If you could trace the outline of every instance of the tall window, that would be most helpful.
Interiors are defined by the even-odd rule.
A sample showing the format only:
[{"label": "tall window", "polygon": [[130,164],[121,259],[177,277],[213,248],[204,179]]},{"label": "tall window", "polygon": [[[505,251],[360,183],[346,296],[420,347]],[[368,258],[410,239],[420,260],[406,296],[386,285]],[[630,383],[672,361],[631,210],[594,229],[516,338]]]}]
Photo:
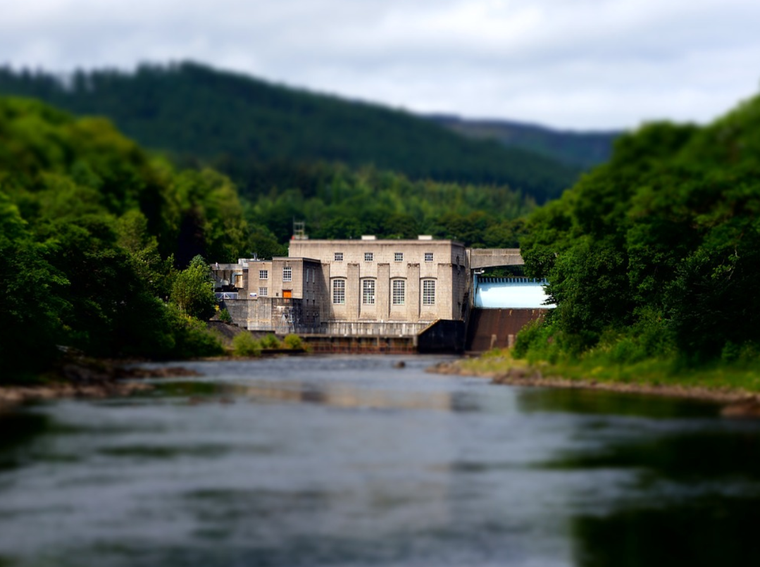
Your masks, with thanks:
[{"label": "tall window", "polygon": [[427,252],[424,254],[424,258],[425,262],[433,262],[433,253],[431,252]]},{"label": "tall window", "polygon": [[283,270],[283,282],[291,282],[292,280],[292,268],[290,267],[284,267]]},{"label": "tall window", "polygon": [[259,287],[259,291],[258,295],[262,297],[264,297],[268,296],[268,288],[266,287]]},{"label": "tall window", "polygon": [[268,279],[268,270],[260,270],[259,273],[259,278],[262,279]]},{"label": "tall window", "polygon": [[363,304],[368,305],[375,305],[375,281],[368,279],[363,281],[362,288],[362,300]]},{"label": "tall window", "polygon": [[365,252],[364,254],[364,258],[365,262],[372,262],[374,258],[374,254],[371,252]]},{"label": "tall window", "polygon": [[345,280],[339,279],[334,279],[333,282],[333,304],[345,304]]},{"label": "tall window", "polygon": [[422,305],[435,305],[435,280],[423,280]]},{"label": "tall window", "polygon": [[343,253],[341,252],[335,252],[334,255],[334,261],[338,262],[342,262],[343,260]]},{"label": "tall window", "polygon": [[405,280],[392,280],[392,305],[404,305],[405,301]]},{"label": "tall window", "polygon": [[403,260],[403,256],[404,256],[402,252],[397,252],[395,253],[394,254],[394,260],[397,262],[402,262]]}]

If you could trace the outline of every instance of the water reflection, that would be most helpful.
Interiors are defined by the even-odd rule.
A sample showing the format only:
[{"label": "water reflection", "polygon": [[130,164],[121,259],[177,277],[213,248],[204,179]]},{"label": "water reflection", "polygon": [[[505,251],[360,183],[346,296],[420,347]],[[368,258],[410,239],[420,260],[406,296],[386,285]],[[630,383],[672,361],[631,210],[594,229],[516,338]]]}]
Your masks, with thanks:
[{"label": "water reflection", "polygon": [[316,357],[250,362],[192,363],[206,377],[157,382],[157,389],[130,399],[51,402],[0,418],[0,561],[16,565],[341,565],[469,565],[554,566],[731,564],[755,551],[750,532],[760,509],[760,428],[754,423],[719,420],[714,405],[600,392],[495,387],[482,380],[424,374],[423,369],[437,360],[409,357],[404,371],[391,368],[397,357]]}]

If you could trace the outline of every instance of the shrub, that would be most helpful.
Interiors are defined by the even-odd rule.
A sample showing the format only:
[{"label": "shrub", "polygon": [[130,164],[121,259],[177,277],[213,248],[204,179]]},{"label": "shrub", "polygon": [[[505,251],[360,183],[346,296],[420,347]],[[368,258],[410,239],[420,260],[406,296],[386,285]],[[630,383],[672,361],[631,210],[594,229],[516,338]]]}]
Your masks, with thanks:
[{"label": "shrub", "polygon": [[224,352],[220,341],[215,335],[211,333],[203,322],[174,310],[172,318],[173,334],[175,343],[171,355],[177,357],[183,358],[220,355]]},{"label": "shrub", "polygon": [[270,333],[261,339],[260,343],[262,348],[267,349],[277,349],[282,348],[282,344],[278,338],[275,335]]},{"label": "shrub", "polygon": [[224,308],[220,310],[219,315],[219,320],[223,322],[228,324],[232,324],[233,320],[229,312],[226,308]]},{"label": "shrub", "polygon": [[304,342],[301,337],[295,334],[289,334],[284,337],[283,341],[286,348],[293,350],[304,350],[305,348]]},{"label": "shrub", "polygon": [[259,341],[256,341],[249,331],[244,331],[237,334],[233,339],[233,347],[235,356],[257,357],[261,356],[262,346]]}]

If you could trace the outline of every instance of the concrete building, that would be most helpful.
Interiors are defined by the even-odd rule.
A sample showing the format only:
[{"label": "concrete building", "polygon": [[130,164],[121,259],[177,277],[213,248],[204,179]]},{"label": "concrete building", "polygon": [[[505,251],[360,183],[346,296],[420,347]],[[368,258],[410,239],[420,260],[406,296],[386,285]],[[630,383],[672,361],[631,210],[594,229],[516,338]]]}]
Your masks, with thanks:
[{"label": "concrete building", "polygon": [[[291,239],[288,257],[276,257],[270,260],[240,259],[237,264],[211,264],[217,283],[217,295],[238,325],[252,331],[271,332],[281,335],[295,333],[304,336],[316,350],[331,352],[453,351],[468,348],[482,349],[511,344],[518,329],[528,321],[541,317],[546,310],[542,282],[525,282],[507,278],[480,281],[473,273],[490,266],[519,265],[522,260],[518,249],[468,250],[461,243],[421,236],[416,240],[378,240],[369,235],[357,240],[310,240],[302,236]],[[474,282],[479,282],[476,294]]]},{"label": "concrete building", "polygon": [[[304,334],[396,336],[413,337],[438,320],[463,321],[468,307],[469,281],[467,251],[461,243],[422,236],[417,240],[380,240],[366,236],[359,240],[291,240],[288,257],[276,257],[271,260],[241,259],[238,265],[212,265],[219,295],[237,323],[251,330]],[[230,287],[236,283],[243,285],[234,297],[230,293]]]},{"label": "concrete building", "polygon": [[409,336],[418,334],[423,328],[438,320],[463,320],[467,303],[468,281],[466,249],[458,242],[421,237],[417,240],[377,240],[373,237],[364,237],[360,240],[291,240],[289,256],[299,258],[312,258],[320,262],[323,291],[327,292],[321,296],[323,333],[339,335],[380,335]]}]

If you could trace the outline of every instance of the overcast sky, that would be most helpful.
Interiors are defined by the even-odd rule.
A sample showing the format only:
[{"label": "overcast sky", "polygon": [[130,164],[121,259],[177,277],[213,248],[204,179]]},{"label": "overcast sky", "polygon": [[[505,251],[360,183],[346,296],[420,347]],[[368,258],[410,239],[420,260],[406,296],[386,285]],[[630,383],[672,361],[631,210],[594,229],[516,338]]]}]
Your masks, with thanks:
[{"label": "overcast sky", "polygon": [[162,62],[190,59],[281,83],[401,107],[411,111],[452,113],[464,116],[511,119],[573,129],[629,128],[654,119],[704,122],[724,113],[739,101],[756,93],[760,84],[760,0],[270,0],[131,0],[21,0],[5,2],[0,19],[0,55],[7,64],[59,71],[107,66],[128,69],[143,61]]}]

